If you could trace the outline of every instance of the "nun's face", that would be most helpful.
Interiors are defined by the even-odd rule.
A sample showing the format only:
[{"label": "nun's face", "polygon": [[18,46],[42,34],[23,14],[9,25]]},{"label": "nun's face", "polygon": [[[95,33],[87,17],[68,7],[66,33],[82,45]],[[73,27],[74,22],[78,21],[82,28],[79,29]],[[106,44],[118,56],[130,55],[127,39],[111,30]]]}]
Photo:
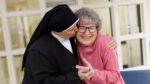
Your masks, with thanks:
[{"label": "nun's face", "polygon": [[72,25],[71,27],[64,31],[56,33],[60,35],[59,36],[63,37],[64,38],[70,38],[75,36],[77,29],[76,24]]}]

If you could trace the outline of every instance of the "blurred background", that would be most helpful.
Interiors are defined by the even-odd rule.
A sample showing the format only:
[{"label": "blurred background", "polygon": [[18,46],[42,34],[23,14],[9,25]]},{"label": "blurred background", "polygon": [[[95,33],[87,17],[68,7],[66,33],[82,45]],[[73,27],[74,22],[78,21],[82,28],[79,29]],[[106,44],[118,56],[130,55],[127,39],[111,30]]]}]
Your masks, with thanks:
[{"label": "blurred background", "polygon": [[146,69],[150,68],[150,22],[150,4],[150,0],[0,0],[0,84],[21,84],[22,79],[23,77],[23,73],[21,69],[23,54],[25,49],[28,42],[39,22],[45,13],[45,12],[49,10],[53,7],[59,4],[68,4],[74,12],[75,11],[82,7],[87,7],[91,8],[97,12],[102,20],[102,28],[101,33],[106,34],[113,37],[117,42],[117,48],[119,64],[119,67],[121,71],[125,70],[140,69]]}]

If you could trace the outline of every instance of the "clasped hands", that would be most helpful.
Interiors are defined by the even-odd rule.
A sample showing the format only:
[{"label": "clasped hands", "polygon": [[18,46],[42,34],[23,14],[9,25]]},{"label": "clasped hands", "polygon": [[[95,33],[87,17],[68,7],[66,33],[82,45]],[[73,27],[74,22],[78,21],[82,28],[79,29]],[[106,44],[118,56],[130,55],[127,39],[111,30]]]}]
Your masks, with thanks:
[{"label": "clasped hands", "polygon": [[84,81],[91,80],[94,75],[94,70],[92,66],[91,65],[87,60],[83,59],[83,66],[77,65],[76,64],[76,69],[78,69],[78,75],[80,79],[80,80]]}]

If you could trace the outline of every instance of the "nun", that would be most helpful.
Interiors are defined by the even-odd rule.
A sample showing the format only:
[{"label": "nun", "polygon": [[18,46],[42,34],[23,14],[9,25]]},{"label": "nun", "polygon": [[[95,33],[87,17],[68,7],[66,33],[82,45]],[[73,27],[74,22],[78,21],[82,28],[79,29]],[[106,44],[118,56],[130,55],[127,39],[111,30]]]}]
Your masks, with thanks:
[{"label": "nun", "polygon": [[22,84],[81,84],[80,78],[79,78],[77,70],[75,67],[76,66],[78,62],[78,58],[77,54],[76,45],[74,42],[74,36],[77,30],[76,23],[77,23],[79,19],[77,17],[71,10],[67,5],[63,4],[55,7],[46,13],[37,27],[31,39],[28,44],[24,54],[22,68],[24,71],[24,75],[23,79]]}]

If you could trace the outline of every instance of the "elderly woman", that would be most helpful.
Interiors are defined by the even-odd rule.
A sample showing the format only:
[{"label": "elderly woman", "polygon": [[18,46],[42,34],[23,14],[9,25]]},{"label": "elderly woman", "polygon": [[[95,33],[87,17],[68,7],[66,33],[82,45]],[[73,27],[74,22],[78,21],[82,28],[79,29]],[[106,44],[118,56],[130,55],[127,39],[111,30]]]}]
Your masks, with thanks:
[{"label": "elderly woman", "polygon": [[[75,12],[79,19],[80,19],[77,25],[78,29],[76,36],[77,40],[78,50],[80,58],[79,59],[79,65],[76,66],[77,70],[78,68],[78,73],[80,77],[81,81],[82,79],[84,83],[82,84],[124,84],[124,82],[119,71],[118,65],[117,54],[115,50],[116,49],[110,49],[107,44],[112,40],[110,37],[100,34],[98,34],[101,27],[101,21],[96,13],[92,10],[88,8],[82,8]],[[83,69],[89,67],[89,71],[88,72]]]}]

